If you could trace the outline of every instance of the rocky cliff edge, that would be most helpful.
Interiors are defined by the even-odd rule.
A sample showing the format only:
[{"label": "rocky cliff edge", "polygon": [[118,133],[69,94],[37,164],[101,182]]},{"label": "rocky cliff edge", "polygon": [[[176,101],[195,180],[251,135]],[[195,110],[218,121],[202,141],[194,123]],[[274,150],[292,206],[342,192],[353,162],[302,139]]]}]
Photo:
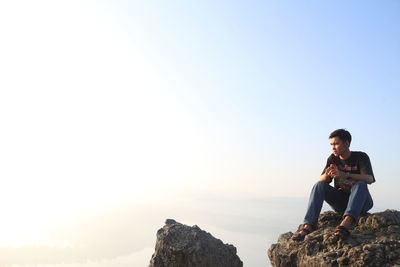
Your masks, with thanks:
[{"label": "rocky cliff edge", "polygon": [[300,242],[291,240],[292,232],[285,233],[279,236],[277,244],[272,244],[268,251],[268,255],[272,265],[278,267],[296,266],[300,267],[327,266],[374,266],[378,267],[395,266],[400,267],[400,212],[396,210],[386,210],[386,211],[370,214],[360,217],[356,226],[351,232],[351,236],[346,240],[342,240],[333,235],[334,229],[340,222],[341,216],[333,211],[329,211],[322,214],[319,219],[317,230],[306,236],[305,240]]}]

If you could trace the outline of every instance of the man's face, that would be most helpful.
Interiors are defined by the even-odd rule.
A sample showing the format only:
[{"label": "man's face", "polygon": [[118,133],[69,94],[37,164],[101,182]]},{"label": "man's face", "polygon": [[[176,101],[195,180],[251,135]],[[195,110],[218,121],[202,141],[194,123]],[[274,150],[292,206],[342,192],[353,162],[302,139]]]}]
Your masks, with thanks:
[{"label": "man's face", "polygon": [[330,140],[330,144],[332,149],[332,153],[336,156],[344,155],[349,149],[349,142],[347,141],[343,141],[338,137],[334,137],[329,139]]}]

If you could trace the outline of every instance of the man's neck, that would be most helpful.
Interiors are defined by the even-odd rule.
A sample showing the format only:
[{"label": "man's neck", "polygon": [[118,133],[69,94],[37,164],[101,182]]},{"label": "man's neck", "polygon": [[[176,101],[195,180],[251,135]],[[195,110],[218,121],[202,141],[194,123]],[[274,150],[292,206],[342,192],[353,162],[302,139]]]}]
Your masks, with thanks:
[{"label": "man's neck", "polygon": [[349,149],[348,151],[343,154],[344,155],[339,155],[339,157],[341,160],[345,160],[349,158],[351,154],[351,152]]}]

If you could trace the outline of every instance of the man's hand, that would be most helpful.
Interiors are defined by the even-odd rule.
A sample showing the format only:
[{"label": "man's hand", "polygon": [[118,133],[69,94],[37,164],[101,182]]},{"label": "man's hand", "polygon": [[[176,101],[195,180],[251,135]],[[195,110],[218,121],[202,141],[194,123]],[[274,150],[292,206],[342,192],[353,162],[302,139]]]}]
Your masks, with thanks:
[{"label": "man's hand", "polygon": [[347,174],[344,172],[340,171],[336,165],[332,164],[326,169],[326,173],[327,175],[336,179],[347,178]]}]

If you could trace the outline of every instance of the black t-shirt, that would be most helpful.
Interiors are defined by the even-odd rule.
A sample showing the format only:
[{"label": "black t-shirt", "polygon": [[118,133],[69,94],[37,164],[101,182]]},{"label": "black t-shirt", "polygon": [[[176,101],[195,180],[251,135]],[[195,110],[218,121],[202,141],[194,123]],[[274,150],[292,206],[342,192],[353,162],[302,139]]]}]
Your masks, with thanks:
[{"label": "black t-shirt", "polygon": [[[370,160],[367,154],[363,152],[352,151],[350,157],[345,160],[342,160],[338,157],[334,156],[334,154],[331,154],[327,161],[325,168],[323,170],[322,174],[324,174],[326,169],[332,164],[336,165],[341,171],[345,172],[349,172],[355,174],[365,174],[372,175],[375,183],[375,179],[370,161]],[[350,192],[352,185],[357,181],[353,179],[349,179],[343,178],[345,179],[334,179],[334,184],[335,188],[343,190],[347,192]],[[329,177],[330,179],[329,183],[332,181],[333,177]]]}]

